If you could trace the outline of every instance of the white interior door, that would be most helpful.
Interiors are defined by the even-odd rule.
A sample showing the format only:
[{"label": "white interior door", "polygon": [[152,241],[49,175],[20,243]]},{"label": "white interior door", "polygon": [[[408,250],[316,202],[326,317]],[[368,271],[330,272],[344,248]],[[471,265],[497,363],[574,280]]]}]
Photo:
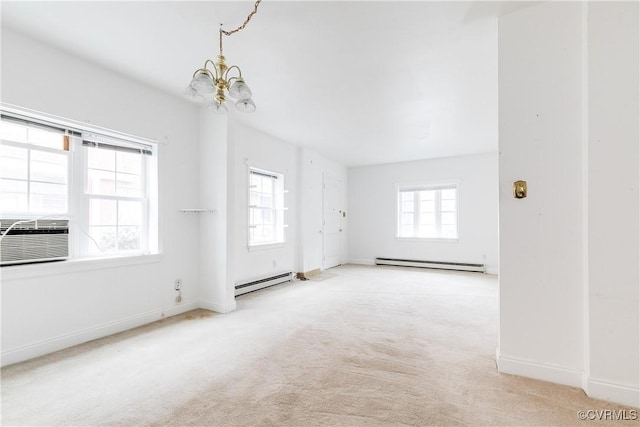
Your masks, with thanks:
[{"label": "white interior door", "polygon": [[322,269],[327,269],[341,264],[342,254],[343,212],[342,202],[342,191],[343,183],[341,179],[324,173],[323,178],[323,256]]}]

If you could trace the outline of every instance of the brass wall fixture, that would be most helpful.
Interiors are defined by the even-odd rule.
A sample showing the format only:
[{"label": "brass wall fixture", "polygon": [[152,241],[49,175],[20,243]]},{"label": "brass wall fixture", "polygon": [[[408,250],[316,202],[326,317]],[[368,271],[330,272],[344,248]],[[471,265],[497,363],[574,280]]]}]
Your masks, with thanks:
[{"label": "brass wall fixture", "polygon": [[520,199],[527,197],[527,185],[526,181],[522,180],[518,180],[513,183],[513,193],[515,198]]}]

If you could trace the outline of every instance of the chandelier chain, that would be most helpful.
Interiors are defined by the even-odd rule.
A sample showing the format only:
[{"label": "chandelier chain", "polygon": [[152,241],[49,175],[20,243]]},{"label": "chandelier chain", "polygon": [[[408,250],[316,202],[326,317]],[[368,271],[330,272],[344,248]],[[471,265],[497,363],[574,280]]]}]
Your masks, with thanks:
[{"label": "chandelier chain", "polygon": [[236,29],[228,31],[221,28],[219,31],[227,36],[229,36],[241,30],[243,30],[252,18],[257,12],[258,7],[262,0],[256,0],[254,7],[250,14],[247,17],[243,24],[236,28]]}]

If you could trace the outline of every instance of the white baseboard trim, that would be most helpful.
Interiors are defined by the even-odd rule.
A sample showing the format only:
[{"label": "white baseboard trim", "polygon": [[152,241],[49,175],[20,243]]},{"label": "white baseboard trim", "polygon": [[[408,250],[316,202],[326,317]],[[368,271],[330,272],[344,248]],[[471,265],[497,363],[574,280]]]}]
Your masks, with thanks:
[{"label": "white baseboard trim", "polygon": [[347,264],[364,265],[368,265],[372,266],[375,265],[375,260],[371,259],[349,259],[348,261],[347,259]]},{"label": "white baseboard trim", "polygon": [[512,358],[506,357],[501,355],[499,350],[496,350],[496,357],[498,372],[531,378],[574,387],[582,388],[582,372],[561,367]]},{"label": "white baseboard trim", "polygon": [[640,409],[640,388],[610,383],[592,379],[587,379],[587,388],[585,391],[589,397],[596,399],[612,402],[627,406],[638,408]]},{"label": "white baseboard trim", "polygon": [[24,361],[107,336],[111,335],[141,326],[161,319],[179,314],[199,308],[198,300],[181,303],[181,304],[149,311],[81,330],[13,349],[3,350],[0,354],[0,366],[5,366]]},{"label": "white baseboard trim", "polygon": [[592,379],[584,372],[570,369],[502,356],[497,348],[496,353],[497,368],[499,372],[531,378],[579,388],[581,388],[590,398],[602,400],[636,408],[640,408],[640,388],[606,382]]},{"label": "white baseboard trim", "polygon": [[199,301],[199,308],[207,309],[208,310],[223,314],[231,312],[237,310],[237,305],[235,301],[229,304],[222,304],[212,301],[201,299]]}]

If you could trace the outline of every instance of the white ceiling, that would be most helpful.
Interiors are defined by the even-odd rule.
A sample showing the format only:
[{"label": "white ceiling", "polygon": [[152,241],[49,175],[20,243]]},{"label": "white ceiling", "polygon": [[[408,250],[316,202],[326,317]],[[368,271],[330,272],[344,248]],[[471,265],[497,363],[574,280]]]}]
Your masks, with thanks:
[{"label": "white ceiling", "polygon": [[[228,64],[240,65],[259,109],[249,116],[235,111],[229,112],[240,122],[291,143],[311,148],[347,166],[382,163],[497,151],[497,16],[530,5],[523,2],[280,2],[265,0],[245,30],[223,39]],[[31,36],[54,46],[180,97],[195,70],[217,55],[217,29],[221,21],[227,30],[241,24],[253,6],[253,1],[214,2],[12,2],[2,1],[2,25]]]}]

